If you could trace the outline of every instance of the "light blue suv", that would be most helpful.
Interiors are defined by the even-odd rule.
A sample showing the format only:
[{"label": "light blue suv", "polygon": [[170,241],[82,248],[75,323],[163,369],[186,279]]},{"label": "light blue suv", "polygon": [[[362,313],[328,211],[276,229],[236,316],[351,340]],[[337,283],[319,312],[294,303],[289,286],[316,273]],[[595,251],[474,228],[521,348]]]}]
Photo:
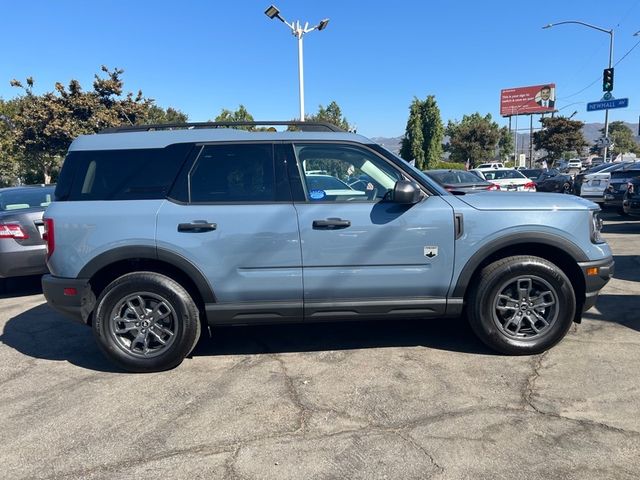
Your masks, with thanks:
[{"label": "light blue suv", "polygon": [[191,352],[205,326],[374,319],[452,317],[465,314],[477,335],[491,348],[506,354],[535,354],[554,346],[595,302],[599,291],[614,273],[611,250],[601,237],[597,205],[580,198],[557,194],[489,192],[453,196],[413,167],[368,139],[326,124],[286,122],[287,132],[267,131],[260,121],[241,130],[230,124],[204,124],[130,127],[77,138],[70,147],[57,184],[55,199],[44,214],[50,274],[43,278],[44,293],[51,306],[92,327],[99,345],[109,358],[126,370],[144,372],[174,368]]}]

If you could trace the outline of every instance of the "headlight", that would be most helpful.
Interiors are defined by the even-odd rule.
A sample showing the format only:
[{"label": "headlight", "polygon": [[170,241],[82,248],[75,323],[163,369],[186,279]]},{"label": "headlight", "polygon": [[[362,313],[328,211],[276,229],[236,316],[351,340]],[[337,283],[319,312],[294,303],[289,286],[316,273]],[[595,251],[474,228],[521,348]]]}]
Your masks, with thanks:
[{"label": "headlight", "polygon": [[601,231],[603,224],[603,222],[599,215],[598,211],[592,211],[591,214],[590,230],[591,236],[591,243],[606,243],[602,236]]}]

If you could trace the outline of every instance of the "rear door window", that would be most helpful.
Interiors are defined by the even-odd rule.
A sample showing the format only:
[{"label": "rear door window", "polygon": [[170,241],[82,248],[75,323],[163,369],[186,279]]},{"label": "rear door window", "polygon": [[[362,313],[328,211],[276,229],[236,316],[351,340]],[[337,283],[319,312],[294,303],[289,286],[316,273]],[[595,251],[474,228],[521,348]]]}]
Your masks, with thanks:
[{"label": "rear door window", "polygon": [[227,203],[250,202],[274,202],[279,200],[276,194],[275,176],[272,144],[221,144],[217,145],[205,145],[190,171],[188,176],[189,190],[189,203]]}]

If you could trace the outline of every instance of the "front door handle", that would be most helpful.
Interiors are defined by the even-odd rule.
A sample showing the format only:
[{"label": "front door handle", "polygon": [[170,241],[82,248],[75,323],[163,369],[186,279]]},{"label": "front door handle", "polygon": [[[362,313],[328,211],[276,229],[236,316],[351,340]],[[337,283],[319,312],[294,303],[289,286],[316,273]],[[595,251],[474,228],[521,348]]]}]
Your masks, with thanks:
[{"label": "front door handle", "polygon": [[351,222],[349,220],[345,220],[338,218],[329,218],[325,220],[314,220],[312,225],[314,229],[339,229],[346,228],[351,226]]},{"label": "front door handle", "polygon": [[178,232],[202,233],[203,232],[213,231],[217,229],[217,224],[208,222],[204,220],[196,220],[186,223],[180,223],[177,228]]}]

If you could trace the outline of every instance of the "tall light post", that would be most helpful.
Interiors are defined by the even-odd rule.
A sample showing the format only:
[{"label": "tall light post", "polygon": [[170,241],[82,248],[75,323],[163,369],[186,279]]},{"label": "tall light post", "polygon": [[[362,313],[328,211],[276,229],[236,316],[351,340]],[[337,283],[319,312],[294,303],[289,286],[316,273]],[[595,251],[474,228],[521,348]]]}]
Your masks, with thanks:
[{"label": "tall light post", "polygon": [[321,31],[327,27],[329,20],[328,18],[322,20],[316,25],[310,28],[308,22],[305,22],[304,27],[302,27],[299,21],[293,22],[288,22],[281,16],[278,8],[272,5],[266,9],[264,13],[271,19],[277,18],[291,29],[292,34],[298,39],[298,62],[299,84],[300,116],[300,121],[304,121],[304,90],[303,67],[303,35],[314,30]]},{"label": "tall light post", "polygon": [[[576,24],[584,26],[601,32],[606,33],[610,36],[609,57],[608,64],[608,68],[612,68],[613,51],[614,37],[614,30],[612,29],[608,30],[591,24],[579,21],[562,21],[564,22],[551,23],[541,28],[546,29],[559,25],[566,24]],[[608,108],[605,111],[605,138],[608,138],[609,123],[608,118]],[[603,159],[605,163],[607,160],[608,148],[606,145],[604,149]]]}]

